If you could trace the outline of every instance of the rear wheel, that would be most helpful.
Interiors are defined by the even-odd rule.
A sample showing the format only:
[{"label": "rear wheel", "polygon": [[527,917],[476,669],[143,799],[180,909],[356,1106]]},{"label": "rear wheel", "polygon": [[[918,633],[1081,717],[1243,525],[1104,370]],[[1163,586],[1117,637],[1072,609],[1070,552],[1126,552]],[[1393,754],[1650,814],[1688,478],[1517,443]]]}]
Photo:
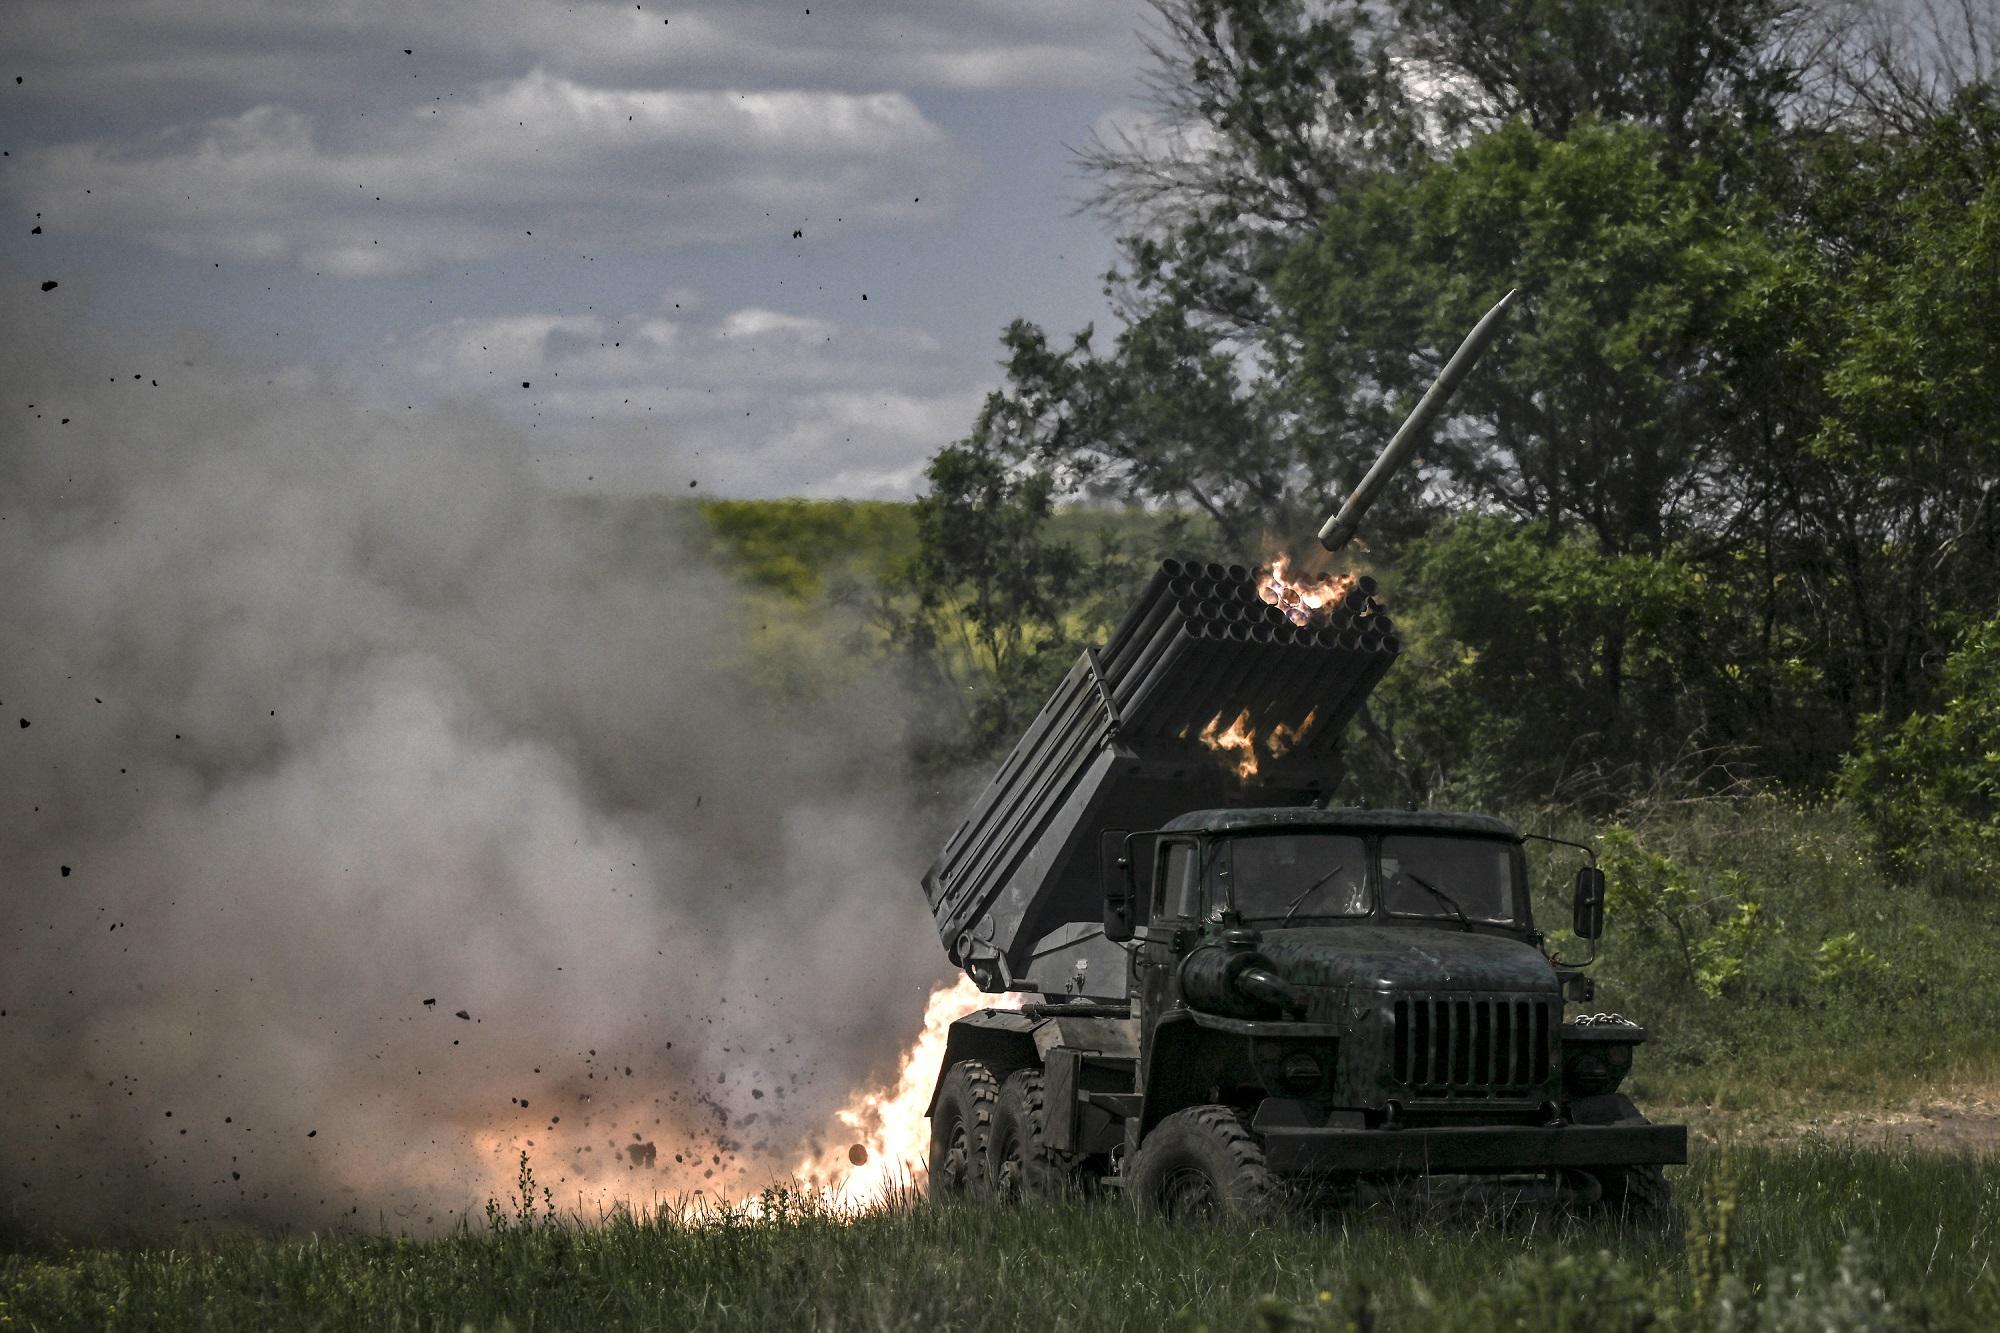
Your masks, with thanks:
[{"label": "rear wheel", "polygon": [[1130,1187],[1140,1215],[1175,1221],[1266,1219],[1277,1210],[1282,1193],[1277,1178],[1266,1166],[1262,1146],[1234,1111],[1218,1104],[1191,1107],[1164,1119],[1140,1144],[1133,1166]]},{"label": "rear wheel", "polygon": [[988,1182],[988,1144],[1000,1087],[988,1067],[980,1061],[968,1060],[955,1063],[943,1076],[931,1118],[932,1138],[929,1165],[929,1196],[938,1200],[984,1195]]},{"label": "rear wheel", "polygon": [[989,1178],[997,1195],[1004,1200],[1065,1197],[1083,1191],[1088,1180],[1080,1157],[1048,1146],[1046,1139],[1047,1111],[1044,1080],[1039,1070],[1023,1069],[1011,1075],[1001,1087],[989,1143]]}]

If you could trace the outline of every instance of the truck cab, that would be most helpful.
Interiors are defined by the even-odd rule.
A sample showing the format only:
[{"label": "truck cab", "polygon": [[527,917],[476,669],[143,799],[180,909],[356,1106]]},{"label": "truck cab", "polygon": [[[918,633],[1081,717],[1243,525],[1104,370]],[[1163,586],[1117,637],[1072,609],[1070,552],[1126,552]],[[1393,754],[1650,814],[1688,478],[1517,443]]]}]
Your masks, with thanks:
[{"label": "truck cab", "polygon": [[[1413,1173],[1539,1175],[1571,1195],[1644,1211],[1667,1206],[1662,1165],[1686,1161],[1685,1128],[1651,1125],[1618,1089],[1645,1031],[1624,1021],[1564,1021],[1565,999],[1590,996],[1582,965],[1552,958],[1533,914],[1521,832],[1502,820],[1470,814],[1328,809],[1307,806],[1197,810],[1154,830],[1105,832],[1102,932],[1070,945],[1104,977],[1107,946],[1124,953],[1124,997],[1047,994],[1016,1011],[988,1010],[954,1025],[933,1106],[933,1191],[1015,1194],[1106,1187],[1124,1190],[1149,1214],[1253,1213],[1271,1205],[1294,1177],[1366,1178]],[[1578,871],[1572,933],[1593,945],[1603,923],[1603,876],[1590,864]]]}]

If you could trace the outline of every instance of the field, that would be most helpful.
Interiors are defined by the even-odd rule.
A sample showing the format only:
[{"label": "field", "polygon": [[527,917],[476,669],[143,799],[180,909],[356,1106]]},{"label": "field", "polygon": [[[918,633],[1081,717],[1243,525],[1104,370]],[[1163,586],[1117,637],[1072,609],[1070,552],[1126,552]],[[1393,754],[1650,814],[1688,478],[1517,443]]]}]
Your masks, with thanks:
[{"label": "field", "polygon": [[39,1244],[0,1260],[0,1328],[589,1329],[1266,1329],[1835,1330],[1993,1327],[2000,1323],[2000,1275],[1992,1266],[2000,1223],[2000,1164],[1991,1159],[1807,1144],[1707,1152],[1679,1176],[1686,1225],[1651,1231],[1529,1204],[1506,1209],[1399,1199],[1319,1213],[1251,1231],[1142,1225],[1114,1203],[1001,1210],[901,1202],[848,1218],[778,1199],[766,1218],[598,1220],[586,1225],[497,1209],[486,1227],[424,1242],[386,1236],[261,1237],[85,1249]]},{"label": "field", "polygon": [[[350,1234],[197,1234],[69,1239],[0,1229],[0,1329],[90,1328],[343,1329],[717,1328],[1014,1329],[1835,1329],[2000,1327],[2000,1277],[1992,1264],[2000,1222],[2000,1036],[2000,915],[1992,901],[1886,875],[1851,810],[1746,792],[1726,799],[1669,793],[1593,819],[1557,809],[1507,811],[1524,826],[1593,844],[1609,872],[1612,897],[1594,1007],[1630,1014],[1653,1032],[1628,1088],[1656,1116],[1693,1126],[1697,1160],[1674,1175],[1683,1209],[1671,1225],[1649,1229],[1533,1203],[1503,1208],[1408,1195],[1303,1214],[1249,1231],[1141,1225],[1116,1200],[1015,1210],[930,1207],[913,1198],[845,1214],[781,1192],[744,1215],[575,1217],[547,1211],[533,1187],[472,1228],[429,1239],[396,1235],[392,1223]],[[787,694],[772,646],[789,639],[827,650],[799,655],[824,672],[869,624],[863,593],[913,549],[908,509],[895,505],[626,505],[614,525],[636,545],[669,549],[663,534],[699,514],[709,557],[750,584],[758,609],[745,665]],[[1561,923],[1575,852],[1535,850],[1538,918]],[[841,552],[833,564],[801,561],[801,549]]]}]

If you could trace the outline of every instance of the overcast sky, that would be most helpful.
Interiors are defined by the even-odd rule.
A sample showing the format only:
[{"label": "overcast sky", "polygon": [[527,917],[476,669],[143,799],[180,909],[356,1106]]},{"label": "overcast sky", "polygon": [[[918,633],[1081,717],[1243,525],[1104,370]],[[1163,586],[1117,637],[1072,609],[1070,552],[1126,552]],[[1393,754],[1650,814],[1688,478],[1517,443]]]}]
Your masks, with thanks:
[{"label": "overcast sky", "polygon": [[1075,211],[1082,189],[1067,149],[1135,102],[1140,0],[646,0],[9,0],[0,172],[9,301],[38,301],[47,316],[150,331],[203,330],[239,353],[346,381],[385,412],[468,403],[519,422],[548,479],[563,486],[741,495],[904,496],[935,447],[966,432],[982,395],[999,381],[997,334],[1017,314],[1065,331],[1107,316],[1097,280],[1113,259],[1108,227]]}]

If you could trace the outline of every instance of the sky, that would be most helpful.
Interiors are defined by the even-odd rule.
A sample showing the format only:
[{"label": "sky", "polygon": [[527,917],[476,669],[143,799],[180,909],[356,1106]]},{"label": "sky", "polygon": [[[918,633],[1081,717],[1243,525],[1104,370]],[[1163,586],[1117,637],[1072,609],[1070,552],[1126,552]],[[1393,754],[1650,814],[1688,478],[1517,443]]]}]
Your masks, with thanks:
[{"label": "sky", "polygon": [[968,431],[983,395],[1000,383],[998,334],[1018,316],[1062,332],[1111,320],[1099,279],[1114,259],[1110,225],[1078,207],[1086,191],[1070,149],[1137,113],[1142,0],[704,0],[665,4],[610,0],[90,0],[10,0],[0,108],[0,274],[37,317],[145,336],[201,335],[238,362],[335,382],[375,410],[498,421],[494,448],[527,447],[537,474],[560,489],[896,499],[916,492],[929,454]]}]

